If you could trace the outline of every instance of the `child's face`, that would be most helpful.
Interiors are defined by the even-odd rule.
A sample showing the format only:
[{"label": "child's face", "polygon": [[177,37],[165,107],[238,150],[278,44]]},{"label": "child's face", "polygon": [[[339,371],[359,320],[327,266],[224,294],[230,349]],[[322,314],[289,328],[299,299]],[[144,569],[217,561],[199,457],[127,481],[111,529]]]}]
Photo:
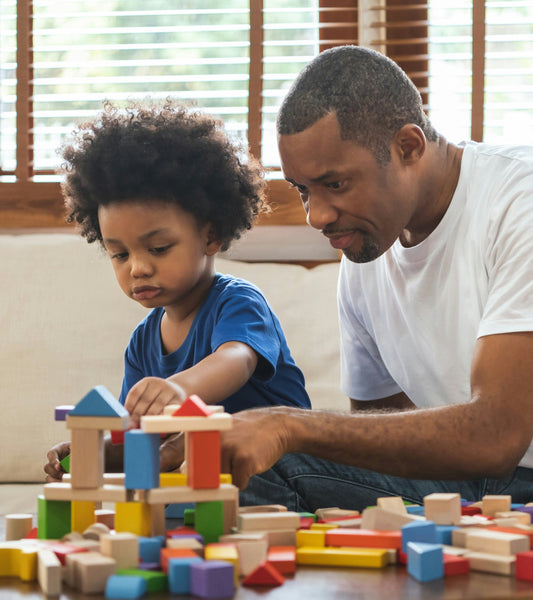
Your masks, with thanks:
[{"label": "child's face", "polygon": [[157,200],[127,200],[99,207],[98,216],[104,245],[111,260],[118,283],[126,295],[148,308],[163,306],[167,309],[172,308],[190,310],[202,300],[211,282],[214,272],[213,258],[220,246],[211,236],[211,227],[207,225],[199,227],[193,215],[173,204]]}]

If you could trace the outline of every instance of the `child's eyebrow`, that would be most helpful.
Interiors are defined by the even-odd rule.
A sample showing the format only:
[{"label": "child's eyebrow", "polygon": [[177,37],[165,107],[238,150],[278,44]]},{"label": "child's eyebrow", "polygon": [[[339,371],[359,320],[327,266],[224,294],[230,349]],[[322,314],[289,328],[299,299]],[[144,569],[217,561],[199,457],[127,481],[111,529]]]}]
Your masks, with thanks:
[{"label": "child's eyebrow", "polygon": [[[166,233],[170,230],[167,228],[160,228],[158,229],[152,230],[139,236],[139,241],[145,241],[159,234]],[[120,240],[113,238],[104,238],[103,241],[107,244],[123,244]]]}]

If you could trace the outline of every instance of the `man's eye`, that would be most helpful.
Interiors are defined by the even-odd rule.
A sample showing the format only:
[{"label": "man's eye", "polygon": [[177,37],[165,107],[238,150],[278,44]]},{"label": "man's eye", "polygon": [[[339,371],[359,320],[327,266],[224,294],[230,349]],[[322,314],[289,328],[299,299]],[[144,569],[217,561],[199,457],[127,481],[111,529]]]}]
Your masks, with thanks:
[{"label": "man's eye", "polygon": [[327,184],[328,187],[332,189],[338,189],[342,188],[343,183],[339,181],[335,181]]}]

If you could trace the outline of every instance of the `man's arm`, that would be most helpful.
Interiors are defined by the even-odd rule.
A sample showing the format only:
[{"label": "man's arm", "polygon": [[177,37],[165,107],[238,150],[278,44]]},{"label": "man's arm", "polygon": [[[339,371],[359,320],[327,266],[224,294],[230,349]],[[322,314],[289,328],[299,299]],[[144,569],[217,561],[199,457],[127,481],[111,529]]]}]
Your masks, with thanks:
[{"label": "man's arm", "polygon": [[403,392],[384,398],[380,399],[365,401],[354,399],[350,399],[351,407],[351,412],[366,411],[396,411],[412,409],[416,407],[404,392]]},{"label": "man's arm", "polygon": [[243,489],[252,475],[267,470],[286,452],[300,452],[335,461],[398,476],[427,479],[472,479],[485,477],[500,478],[512,472],[529,446],[533,433],[533,332],[486,336],[477,340],[471,370],[471,403],[390,413],[338,414],[321,411],[307,411],[282,407],[245,411],[236,415],[234,428],[222,435],[223,469],[233,474],[234,483]]}]

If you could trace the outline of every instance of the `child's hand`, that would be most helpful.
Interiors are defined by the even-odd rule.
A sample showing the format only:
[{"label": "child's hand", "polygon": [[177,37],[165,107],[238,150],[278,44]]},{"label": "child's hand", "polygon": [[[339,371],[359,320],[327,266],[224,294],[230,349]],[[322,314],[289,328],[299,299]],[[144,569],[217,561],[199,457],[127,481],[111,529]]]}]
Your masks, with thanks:
[{"label": "child's hand", "polygon": [[187,398],[188,394],[177,384],[166,379],[154,377],[146,377],[141,380],[131,388],[126,399],[125,406],[131,416],[130,424],[134,427],[138,427],[140,423],[140,417],[144,415],[157,415],[162,413],[165,406],[172,404],[180,404]]},{"label": "child's hand", "polygon": [[160,446],[160,468],[161,472],[172,472],[179,471],[184,463],[184,438],[183,431],[179,433],[170,435],[164,440]]},{"label": "child's hand", "polygon": [[60,464],[60,461],[70,454],[70,441],[57,443],[53,448],[48,451],[47,455],[48,463],[45,465],[44,470],[47,474],[45,480],[47,483],[58,482],[61,480],[65,471]]}]

